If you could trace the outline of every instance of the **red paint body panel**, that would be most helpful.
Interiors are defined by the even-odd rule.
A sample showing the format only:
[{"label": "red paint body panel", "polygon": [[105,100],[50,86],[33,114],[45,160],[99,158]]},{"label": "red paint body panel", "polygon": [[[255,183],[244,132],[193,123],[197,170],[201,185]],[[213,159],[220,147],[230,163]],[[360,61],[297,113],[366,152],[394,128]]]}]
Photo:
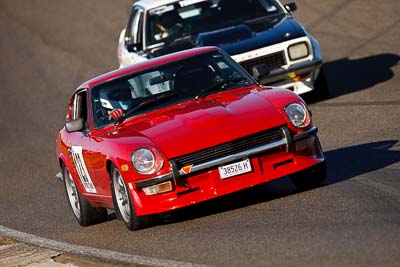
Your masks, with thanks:
[{"label": "red paint body panel", "polygon": [[[281,152],[262,156],[251,159],[253,172],[225,179],[221,179],[217,169],[198,174],[192,177],[188,178],[188,183],[191,189],[187,188],[179,188],[174,192],[162,194],[154,196],[147,196],[142,192],[138,192],[135,190],[131,190],[131,193],[138,196],[139,202],[136,211],[138,215],[144,215],[157,213],[171,210],[187,206],[230,193],[244,189],[273,180],[294,173],[323,162],[324,158],[317,158],[305,156],[293,156],[285,152]],[[290,162],[281,166],[274,168],[274,164],[278,164],[289,160]]]},{"label": "red paint body panel", "polygon": [[269,101],[264,98],[257,95],[254,87],[246,87],[226,92],[211,96],[205,99],[198,100],[194,100],[137,118],[128,121],[121,127],[128,127],[137,131],[152,140],[157,147],[163,151],[168,158],[172,158],[226,142],[286,123],[283,117]]},{"label": "red paint body panel", "polygon": [[[300,129],[291,125],[284,111],[286,105],[293,102],[302,103],[301,98],[286,89],[268,88],[257,85],[251,85],[210,95],[204,98],[190,100],[182,103],[167,107],[128,119],[117,126],[113,125],[97,130],[90,127],[90,131],[85,134],[81,132],[68,133],[64,127],[57,136],[57,156],[69,170],[80,192],[95,206],[113,208],[110,187],[110,178],[107,166],[112,164],[119,169],[126,182],[132,186],[131,193],[137,215],[144,215],[158,213],[186,206],[282,177],[308,168],[324,161],[322,150],[315,134],[311,137],[313,141],[305,151],[297,153],[286,151],[284,147],[249,157],[254,171],[226,179],[220,179],[217,167],[188,175],[186,187],[176,185],[172,192],[149,196],[135,186],[135,182],[170,173],[171,169],[168,160],[273,128],[287,126],[290,131],[290,138],[310,128]],[[217,48],[200,48],[162,57],[106,74],[82,84],[80,88],[87,88],[89,97],[91,88],[96,85],[112,79],[172,61],[215,50]],[[165,161],[163,168],[157,173],[151,176],[138,174],[130,163],[131,154],[134,150],[143,147],[154,147],[160,151]],[[73,159],[69,150],[73,145],[82,147],[83,160],[97,192],[89,194],[83,186]],[[121,171],[122,164],[129,167],[128,171]],[[92,123],[92,112],[88,112]]]}]

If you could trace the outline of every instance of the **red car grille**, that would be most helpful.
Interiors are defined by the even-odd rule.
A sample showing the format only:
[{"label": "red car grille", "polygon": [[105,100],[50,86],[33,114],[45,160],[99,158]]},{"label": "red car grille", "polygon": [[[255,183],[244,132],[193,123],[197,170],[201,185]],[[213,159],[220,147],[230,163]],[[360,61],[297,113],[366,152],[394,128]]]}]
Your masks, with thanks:
[{"label": "red car grille", "polygon": [[177,169],[190,165],[196,165],[204,163],[227,156],[244,151],[255,148],[284,139],[285,137],[283,130],[279,127],[258,133],[238,139],[234,140],[230,142],[219,145],[202,150],[189,154],[173,159],[175,161]]},{"label": "red car grille", "polygon": [[252,68],[253,66],[261,64],[265,64],[271,69],[282,67],[284,65],[286,65],[286,61],[284,51],[280,51],[272,54],[267,55],[252,59],[240,62],[240,63],[246,70],[248,72],[252,75]]}]

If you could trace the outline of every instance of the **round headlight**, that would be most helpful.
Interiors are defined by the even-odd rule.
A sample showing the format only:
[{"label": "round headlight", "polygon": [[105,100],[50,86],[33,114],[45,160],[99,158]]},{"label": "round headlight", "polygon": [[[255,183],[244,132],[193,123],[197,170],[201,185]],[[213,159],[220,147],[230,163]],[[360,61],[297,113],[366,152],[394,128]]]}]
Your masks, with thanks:
[{"label": "round headlight", "polygon": [[293,126],[300,128],[302,128],[307,127],[310,123],[311,121],[310,116],[307,109],[304,105],[297,103],[293,103],[286,106],[285,111]]},{"label": "round headlight", "polygon": [[136,150],[132,153],[131,160],[133,166],[138,173],[147,175],[149,174],[153,174],[159,171],[162,167],[164,162],[161,155],[157,149],[153,148],[141,148]]}]

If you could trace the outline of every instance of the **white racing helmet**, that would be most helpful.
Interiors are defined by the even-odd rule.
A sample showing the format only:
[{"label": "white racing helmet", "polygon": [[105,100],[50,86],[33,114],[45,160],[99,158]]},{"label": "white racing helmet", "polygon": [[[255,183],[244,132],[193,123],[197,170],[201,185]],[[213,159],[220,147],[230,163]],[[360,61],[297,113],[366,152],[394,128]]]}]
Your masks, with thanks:
[{"label": "white racing helmet", "polygon": [[128,88],[117,88],[119,89],[105,90],[100,91],[100,100],[101,106],[107,109],[111,110],[119,108],[126,110],[132,108],[133,104],[133,100],[131,92],[132,91]]}]

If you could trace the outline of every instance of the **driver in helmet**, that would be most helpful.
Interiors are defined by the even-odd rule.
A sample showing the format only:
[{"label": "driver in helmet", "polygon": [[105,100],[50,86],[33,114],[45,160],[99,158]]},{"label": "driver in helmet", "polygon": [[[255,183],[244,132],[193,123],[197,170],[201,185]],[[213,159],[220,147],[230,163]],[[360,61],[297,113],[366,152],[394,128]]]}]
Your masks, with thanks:
[{"label": "driver in helmet", "polygon": [[124,112],[132,108],[133,106],[133,99],[131,94],[131,90],[128,88],[119,88],[103,92],[100,97],[101,106],[107,109],[108,120],[115,120],[122,116]]}]

